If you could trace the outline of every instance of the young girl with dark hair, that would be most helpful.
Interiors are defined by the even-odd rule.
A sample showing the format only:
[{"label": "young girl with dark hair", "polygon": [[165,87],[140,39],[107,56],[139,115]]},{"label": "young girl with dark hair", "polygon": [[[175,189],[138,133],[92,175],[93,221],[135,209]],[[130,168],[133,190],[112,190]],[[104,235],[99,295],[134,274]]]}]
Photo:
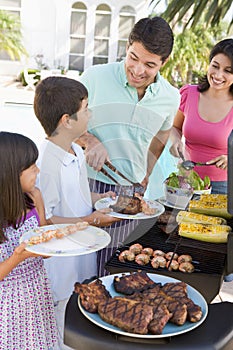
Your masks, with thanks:
[{"label": "young girl with dark hair", "polygon": [[57,341],[57,331],[50,288],[43,264],[43,257],[25,250],[26,243],[18,243],[23,233],[40,225],[45,225],[46,221],[44,211],[44,207],[40,191],[35,186],[36,178],[39,171],[35,163],[38,156],[38,149],[31,139],[19,134],[6,132],[0,132],[0,162],[1,166],[0,177],[0,293],[0,349],[8,350],[17,349],[44,350],[53,349]]}]

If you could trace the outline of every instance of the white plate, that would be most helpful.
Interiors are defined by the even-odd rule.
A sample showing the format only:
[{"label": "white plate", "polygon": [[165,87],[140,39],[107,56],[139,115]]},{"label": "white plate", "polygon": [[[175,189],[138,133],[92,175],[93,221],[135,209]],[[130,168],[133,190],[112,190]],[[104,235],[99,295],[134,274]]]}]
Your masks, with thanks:
[{"label": "white plate", "polygon": [[157,201],[163,205],[169,207],[176,209],[183,210],[187,209],[185,208],[187,207],[176,205],[174,205],[168,202],[165,197],[160,197],[162,198],[158,198]]},{"label": "white plate", "polygon": [[[35,245],[28,245],[25,249],[31,252],[47,256],[74,256],[88,254],[99,250],[104,248],[110,243],[111,239],[110,235],[105,231],[99,228],[92,226],[88,226],[86,229],[78,231],[74,233],[60,239],[54,238],[47,242],[42,243]],[[20,243],[24,241],[29,239],[33,236],[38,235],[38,228],[27,232],[23,234],[20,240]],[[59,224],[53,225],[39,227],[39,231],[45,231],[60,228],[68,225],[66,224]]]},{"label": "white plate", "polygon": [[[204,298],[197,290],[192,287],[188,285],[187,287],[188,297],[193,300],[193,302],[201,307],[203,314],[199,322],[193,323],[186,321],[184,325],[178,326],[169,322],[167,323],[162,332],[162,334],[158,335],[147,334],[147,335],[136,334],[123,331],[119,328],[107,323],[101,319],[99,315],[87,312],[82,306],[80,301],[80,297],[78,297],[78,304],[81,311],[85,317],[98,326],[115,333],[130,337],[150,339],[148,338],[161,338],[173,336],[182,334],[190,331],[196,328],[201,325],[206,318],[208,313],[208,306]],[[114,276],[119,276],[122,274],[114,274],[116,275],[111,275],[100,278],[105,286],[112,296],[123,295],[116,292],[114,288],[113,283]],[[164,284],[170,282],[180,282],[179,280],[165,276],[161,275],[152,274],[148,273],[148,275],[153,281]]]},{"label": "white plate", "polygon": [[[165,210],[164,206],[157,202],[143,198],[148,205],[153,208],[157,208],[155,214],[151,215],[147,215],[141,212],[136,214],[137,215],[124,214],[115,212],[111,212],[107,215],[110,215],[114,217],[125,219],[148,219],[156,217],[162,214]],[[115,200],[110,197],[106,197],[99,200],[95,203],[95,209],[98,210],[107,208],[111,205],[117,204],[116,203],[118,198],[117,196]]]}]

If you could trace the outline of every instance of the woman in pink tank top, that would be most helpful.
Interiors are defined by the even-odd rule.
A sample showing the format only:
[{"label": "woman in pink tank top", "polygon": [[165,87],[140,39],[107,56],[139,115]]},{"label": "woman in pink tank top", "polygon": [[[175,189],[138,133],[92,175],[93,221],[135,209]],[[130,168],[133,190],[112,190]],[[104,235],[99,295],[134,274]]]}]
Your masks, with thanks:
[{"label": "woman in pink tank top", "polygon": [[169,152],[176,157],[179,157],[178,149],[184,153],[186,159],[196,162],[205,162],[212,165],[204,166],[197,166],[193,169],[203,178],[207,175],[211,178],[212,193],[227,193],[227,143],[228,137],[233,128],[233,39],[225,39],[216,44],[211,51],[209,59],[210,63],[207,73],[200,81],[199,85],[186,85],[180,89],[181,99],[180,107],[174,120],[173,128],[171,134],[172,145]]}]

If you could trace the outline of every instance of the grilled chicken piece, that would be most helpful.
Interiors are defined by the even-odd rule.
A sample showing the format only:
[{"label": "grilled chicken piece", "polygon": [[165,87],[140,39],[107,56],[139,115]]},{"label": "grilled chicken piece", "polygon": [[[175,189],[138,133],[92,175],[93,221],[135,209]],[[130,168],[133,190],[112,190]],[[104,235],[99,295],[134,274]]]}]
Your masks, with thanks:
[{"label": "grilled chicken piece", "polygon": [[127,295],[129,295],[135,292],[141,291],[150,288],[156,284],[153,280],[152,281],[144,271],[139,271],[141,272],[130,273],[132,274],[126,275],[122,274],[122,277],[116,276],[114,278],[114,287],[117,292]]},{"label": "grilled chicken piece", "polygon": [[85,310],[92,313],[97,313],[98,305],[100,302],[105,301],[111,297],[110,293],[107,291],[101,280],[98,279],[93,282],[89,284],[81,284],[77,281],[74,286],[75,290],[74,291],[80,295],[81,303]]},{"label": "grilled chicken piece", "polygon": [[188,320],[191,322],[197,322],[201,319],[202,315],[202,311],[200,306],[195,304],[187,295],[187,285],[183,282],[179,282],[177,283],[167,283],[162,287],[162,291],[163,291],[169,296],[170,296],[178,301],[179,300],[180,300],[187,305],[188,316]]},{"label": "grilled chicken piece", "polygon": [[101,318],[106,322],[118,327],[127,332],[141,334],[148,334],[148,324],[152,321],[154,314],[153,307],[146,304],[140,303],[136,301],[123,298],[119,297],[115,297],[101,302],[98,306],[98,312]]}]

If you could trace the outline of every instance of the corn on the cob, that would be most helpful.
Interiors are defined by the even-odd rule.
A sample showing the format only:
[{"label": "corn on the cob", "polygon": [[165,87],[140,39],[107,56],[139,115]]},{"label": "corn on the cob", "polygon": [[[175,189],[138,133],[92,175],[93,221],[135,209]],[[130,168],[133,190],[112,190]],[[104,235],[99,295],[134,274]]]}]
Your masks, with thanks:
[{"label": "corn on the cob", "polygon": [[225,219],[220,217],[210,216],[198,213],[189,212],[185,211],[179,211],[176,217],[176,222],[177,220],[178,224],[183,223],[199,223],[204,224],[217,225],[226,224],[226,220]]},{"label": "corn on the cob", "polygon": [[225,202],[206,201],[196,200],[190,200],[189,204],[189,208],[209,208],[207,209],[215,208],[217,209],[222,208],[226,209],[227,207],[227,203]]},{"label": "corn on the cob", "polygon": [[227,225],[213,225],[193,224],[182,223],[179,225],[179,229],[178,234],[183,237],[190,238],[202,241],[214,243],[226,243],[229,232],[231,232],[231,227]]},{"label": "corn on the cob", "polygon": [[220,202],[226,203],[227,201],[227,195],[223,194],[202,194],[200,197],[200,201],[205,202],[214,202],[218,203],[218,202],[222,203]]},{"label": "corn on the cob", "polygon": [[221,217],[228,219],[232,218],[232,215],[228,213],[227,206],[227,201],[223,201],[219,202],[215,201],[190,200],[188,208],[189,211],[192,212],[208,215],[214,216]]}]

